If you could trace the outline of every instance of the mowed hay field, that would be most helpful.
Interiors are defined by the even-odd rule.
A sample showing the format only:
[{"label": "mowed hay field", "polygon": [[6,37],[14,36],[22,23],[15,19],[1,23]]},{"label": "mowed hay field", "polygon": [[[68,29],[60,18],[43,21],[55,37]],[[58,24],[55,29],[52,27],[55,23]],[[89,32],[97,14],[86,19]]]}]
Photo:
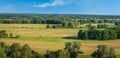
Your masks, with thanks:
[{"label": "mowed hay field", "polygon": [[[47,49],[48,50],[55,50],[62,49],[64,48],[64,44],[65,42],[80,41],[80,40],[74,40],[74,37],[78,36],[77,35],[77,31],[78,33],[79,29],[46,29],[46,25],[44,24],[0,24],[0,30],[6,30],[8,34],[9,33],[13,33],[14,37],[15,35],[19,35],[22,36],[18,39],[5,38],[1,38],[0,41],[1,42],[6,42],[6,43],[11,45],[11,44],[15,42],[16,43],[20,43],[21,45],[25,44],[29,44],[31,48],[39,52],[40,53],[45,53]],[[97,49],[97,45],[101,44],[105,44],[110,46],[114,48],[115,48],[115,49],[118,55],[119,53],[120,55],[120,40],[113,40],[105,41],[89,40],[82,40],[81,39],[82,45],[81,50],[84,51],[85,56],[86,55],[90,55],[93,51]],[[73,39],[69,39],[66,37],[70,37],[73,36]]]},{"label": "mowed hay field", "polygon": [[77,31],[78,33],[79,29],[46,29],[46,25],[38,24],[0,24],[0,30],[5,30],[9,33],[12,33],[17,34],[22,36],[20,37],[61,37],[72,36],[77,35]]}]

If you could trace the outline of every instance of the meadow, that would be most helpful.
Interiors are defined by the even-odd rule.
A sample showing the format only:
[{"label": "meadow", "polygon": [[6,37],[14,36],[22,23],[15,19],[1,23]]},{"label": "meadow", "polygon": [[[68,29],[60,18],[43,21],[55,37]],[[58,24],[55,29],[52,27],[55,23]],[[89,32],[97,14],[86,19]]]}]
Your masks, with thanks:
[{"label": "meadow", "polygon": [[97,45],[101,44],[105,44],[110,46],[114,48],[116,49],[114,50],[118,53],[116,54],[120,54],[120,40],[109,40],[105,41],[93,40],[78,40],[73,38],[77,38],[77,34],[80,29],[76,28],[78,29],[72,28],[74,29],[66,28],[58,28],[52,29],[54,28],[47,28],[46,30],[46,24],[0,24],[0,30],[6,30],[8,34],[9,33],[13,33],[13,36],[18,35],[20,35],[20,38],[18,39],[4,38],[0,38],[1,43],[2,42],[6,42],[6,43],[11,45],[12,43],[17,42],[15,43],[20,43],[21,45],[25,44],[29,44],[31,48],[39,52],[40,53],[45,53],[47,49],[48,50],[54,50],[63,49],[64,47],[64,43],[67,42],[77,41],[81,41],[82,45],[81,50],[85,52],[84,53],[85,55],[89,55],[97,49]]}]

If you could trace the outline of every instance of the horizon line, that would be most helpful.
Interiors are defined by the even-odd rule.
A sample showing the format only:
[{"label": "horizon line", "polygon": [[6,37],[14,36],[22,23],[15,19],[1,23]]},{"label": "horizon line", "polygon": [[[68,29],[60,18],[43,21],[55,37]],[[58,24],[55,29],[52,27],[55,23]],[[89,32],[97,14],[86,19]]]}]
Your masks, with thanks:
[{"label": "horizon line", "polygon": [[44,14],[57,15],[99,15],[97,16],[101,15],[105,16],[103,15],[108,16],[120,16],[120,14],[93,14],[81,13],[21,13],[17,12],[19,13],[15,12],[17,13],[0,13],[1,14]]}]

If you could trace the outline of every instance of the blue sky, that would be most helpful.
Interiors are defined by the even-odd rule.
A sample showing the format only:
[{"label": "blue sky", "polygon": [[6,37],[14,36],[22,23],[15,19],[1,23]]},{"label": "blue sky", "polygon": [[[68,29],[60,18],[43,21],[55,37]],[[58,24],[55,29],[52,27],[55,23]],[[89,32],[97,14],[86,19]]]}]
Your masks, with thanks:
[{"label": "blue sky", "polygon": [[101,14],[116,15],[120,15],[120,0],[0,0],[0,13],[40,13],[55,14]]}]

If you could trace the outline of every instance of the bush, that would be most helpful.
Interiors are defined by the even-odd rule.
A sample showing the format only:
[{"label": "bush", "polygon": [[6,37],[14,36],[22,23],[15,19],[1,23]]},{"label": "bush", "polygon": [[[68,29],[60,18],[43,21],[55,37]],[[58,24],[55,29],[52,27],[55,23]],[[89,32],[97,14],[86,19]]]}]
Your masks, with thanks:
[{"label": "bush", "polygon": [[13,33],[10,33],[10,38],[13,38]]},{"label": "bush", "polygon": [[47,24],[46,28],[50,28],[49,24],[48,26]]},{"label": "bush", "polygon": [[93,52],[92,56],[96,58],[116,58],[116,54],[114,48],[110,47],[109,47],[106,45],[98,45],[98,49],[94,52]]},{"label": "bush", "polygon": [[20,38],[20,35],[16,35],[15,39],[16,38]]},{"label": "bush", "polygon": [[70,58],[77,58],[78,54],[83,54],[83,51],[80,50],[81,46],[81,42],[77,41],[79,42],[75,41],[73,42],[69,42],[65,43],[65,48],[64,49],[68,51],[70,54]]},{"label": "bush", "polygon": [[8,35],[5,30],[0,30],[0,38],[7,38],[8,36]]}]

